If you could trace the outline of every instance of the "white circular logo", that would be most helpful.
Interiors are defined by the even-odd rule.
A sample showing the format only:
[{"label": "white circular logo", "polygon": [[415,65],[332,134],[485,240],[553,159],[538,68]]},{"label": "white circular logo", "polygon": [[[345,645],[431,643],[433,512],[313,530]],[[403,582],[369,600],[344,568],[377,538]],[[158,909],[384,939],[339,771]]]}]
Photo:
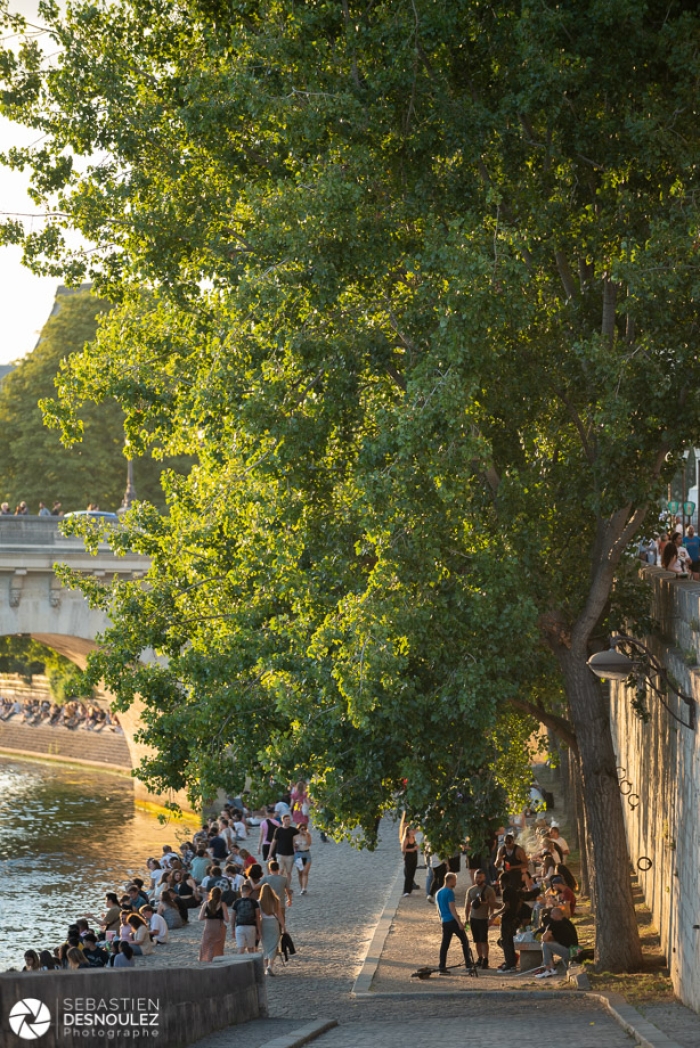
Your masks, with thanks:
[{"label": "white circular logo", "polygon": [[32,998],[19,1000],[10,1011],[9,1020],[11,1028],[20,1038],[30,1040],[37,1039],[46,1033],[51,1023],[51,1017],[48,1007],[42,1001]]}]

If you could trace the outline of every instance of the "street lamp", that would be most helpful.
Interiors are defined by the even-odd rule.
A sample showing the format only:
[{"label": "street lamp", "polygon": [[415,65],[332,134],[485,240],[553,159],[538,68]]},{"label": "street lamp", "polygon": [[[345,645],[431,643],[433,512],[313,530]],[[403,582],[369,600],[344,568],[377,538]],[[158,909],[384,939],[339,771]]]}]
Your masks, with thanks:
[{"label": "street lamp", "polygon": [[[691,730],[696,730],[696,707],[693,698],[685,694],[671,682],[664,667],[646,645],[634,638],[620,634],[616,634],[611,637],[611,650],[599,652],[591,656],[587,662],[589,668],[598,678],[619,681],[626,681],[632,676],[636,677],[641,690],[647,685],[674,719]],[[687,723],[673,711],[666,701],[665,694],[666,689],[678,697],[689,711]],[[618,646],[623,646],[641,654],[642,658],[634,659],[623,652],[616,650]],[[652,674],[659,677],[662,683],[662,687],[657,686],[652,679]]]},{"label": "street lamp", "polygon": [[130,458],[127,462],[127,485],[121,506],[117,512],[123,513],[129,510],[133,502],[136,498],[136,492],[134,483],[133,462]]}]

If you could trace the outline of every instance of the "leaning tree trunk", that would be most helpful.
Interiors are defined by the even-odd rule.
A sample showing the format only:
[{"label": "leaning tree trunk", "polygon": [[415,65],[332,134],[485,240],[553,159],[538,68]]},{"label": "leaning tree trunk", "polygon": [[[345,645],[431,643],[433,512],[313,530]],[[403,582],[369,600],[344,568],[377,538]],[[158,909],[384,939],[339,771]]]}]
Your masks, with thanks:
[{"label": "leaning tree trunk", "polygon": [[572,777],[573,781],[576,812],[576,821],[578,829],[580,860],[581,880],[580,889],[582,896],[593,898],[591,889],[590,876],[589,851],[591,844],[586,822],[582,791],[582,779],[578,757],[572,763]]},{"label": "leaning tree trunk", "polygon": [[601,686],[586,665],[586,652],[560,651],[558,655],[564,674],[566,692],[578,746],[587,831],[591,846],[588,855],[596,934],[596,969],[618,972],[640,968],[642,957],[631,884],[629,857],[607,704]]}]

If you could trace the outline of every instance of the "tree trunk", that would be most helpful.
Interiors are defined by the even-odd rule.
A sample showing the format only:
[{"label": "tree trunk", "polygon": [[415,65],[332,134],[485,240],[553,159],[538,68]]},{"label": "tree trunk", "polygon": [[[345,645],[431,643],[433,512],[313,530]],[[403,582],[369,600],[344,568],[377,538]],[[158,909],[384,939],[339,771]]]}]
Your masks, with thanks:
[{"label": "tree trunk", "polygon": [[578,758],[571,760],[571,769],[573,793],[575,805],[575,816],[577,828],[578,843],[580,856],[580,892],[583,897],[591,897],[591,892],[588,855],[590,843],[586,825],[585,808],[583,802],[581,773]]},{"label": "tree trunk", "polygon": [[609,710],[600,684],[587,667],[585,653],[559,649],[559,658],[564,674],[566,692],[577,740],[588,835],[591,843],[589,876],[594,905],[596,937],[596,969],[614,972],[634,970],[641,966],[642,956],[631,885],[630,866],[609,718]]}]

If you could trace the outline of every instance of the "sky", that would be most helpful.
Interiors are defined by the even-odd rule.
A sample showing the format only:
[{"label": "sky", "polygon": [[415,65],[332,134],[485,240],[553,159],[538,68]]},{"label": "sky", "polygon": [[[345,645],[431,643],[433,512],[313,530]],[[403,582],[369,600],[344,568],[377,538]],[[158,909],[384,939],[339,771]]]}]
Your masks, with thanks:
[{"label": "sky", "polygon": [[[59,281],[55,278],[41,278],[35,276],[21,264],[21,248],[0,246],[0,310],[2,321],[0,325],[0,365],[20,359],[32,350],[38,339],[38,334],[48,318]],[[36,209],[26,192],[28,178],[26,174],[11,171],[0,165],[0,212],[34,213]],[[4,151],[13,145],[27,145],[36,139],[36,131],[24,129],[0,117],[0,151]],[[31,19],[37,18],[37,0],[10,0],[10,10],[21,12]]]}]

